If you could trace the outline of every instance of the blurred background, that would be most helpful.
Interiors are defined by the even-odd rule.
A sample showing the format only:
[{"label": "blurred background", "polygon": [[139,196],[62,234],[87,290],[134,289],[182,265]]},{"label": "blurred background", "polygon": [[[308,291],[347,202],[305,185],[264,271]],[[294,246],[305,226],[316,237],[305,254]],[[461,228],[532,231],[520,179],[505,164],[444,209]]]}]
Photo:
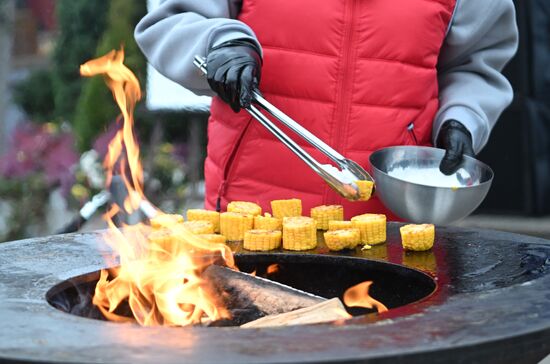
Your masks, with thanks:
[{"label": "blurred background", "polygon": [[[209,98],[196,96],[165,79],[149,67],[133,39],[133,29],[149,7],[156,6],[157,1],[133,0],[0,0],[0,242],[54,233],[64,229],[84,205],[103,189],[104,178],[101,164],[109,141],[116,130],[117,109],[110,93],[101,78],[84,79],[79,76],[79,65],[124,45],[127,66],[138,76],[146,97],[136,110],[136,127],[144,165],[146,195],[166,212],[181,212],[184,208],[202,206],[203,191],[202,173],[205,150]],[[496,175],[491,192],[477,212],[457,225],[505,230],[550,238],[550,66],[550,3],[546,0],[518,0],[516,5],[521,38],[520,49],[505,71],[516,91],[514,102],[504,114],[494,130],[489,144],[478,157],[493,168]],[[80,228],[87,230],[103,228],[100,209]]]}]

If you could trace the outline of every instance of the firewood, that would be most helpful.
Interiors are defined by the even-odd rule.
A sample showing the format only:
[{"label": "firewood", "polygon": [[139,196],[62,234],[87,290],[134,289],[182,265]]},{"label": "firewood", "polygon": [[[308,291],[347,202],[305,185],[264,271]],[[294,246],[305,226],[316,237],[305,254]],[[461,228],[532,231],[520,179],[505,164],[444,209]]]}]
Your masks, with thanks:
[{"label": "firewood", "polygon": [[203,287],[214,300],[217,306],[226,308],[233,316],[229,322],[213,322],[212,326],[231,325],[239,325],[265,316],[283,313],[307,307],[326,301],[325,299],[264,278],[257,277],[216,265],[211,265],[201,275],[204,281]]},{"label": "firewood", "polygon": [[289,312],[275,315],[266,316],[251,322],[241,325],[242,328],[255,328],[297,325],[312,324],[339,320],[349,318],[350,316],[346,311],[341,301],[337,298],[334,298],[315,305]]}]

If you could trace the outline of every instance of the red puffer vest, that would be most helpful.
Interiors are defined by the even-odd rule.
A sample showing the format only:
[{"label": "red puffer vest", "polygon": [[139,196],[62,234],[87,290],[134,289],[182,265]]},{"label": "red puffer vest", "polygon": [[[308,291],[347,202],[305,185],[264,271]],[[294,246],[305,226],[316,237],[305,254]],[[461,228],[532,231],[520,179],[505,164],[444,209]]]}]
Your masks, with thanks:
[{"label": "red puffer vest", "polygon": [[[369,155],[379,148],[397,145],[431,145],[432,120],[438,108],[437,60],[455,5],[454,0],[244,0],[239,18],[254,30],[263,48],[264,60],[260,89],[268,100],[343,155],[370,170]],[[375,197],[367,202],[350,202],[343,199],[318,176],[246,112],[235,113],[216,96],[212,104],[208,130],[208,154],[205,164],[206,192],[206,207],[224,210],[229,201],[242,200],[257,202],[266,210],[270,211],[269,200],[298,197],[302,199],[304,215],[308,214],[311,207],[324,204],[342,204],[347,218],[361,213],[374,212],[387,213],[390,220],[394,218]],[[299,138],[294,139],[322,163],[329,163],[328,159]],[[292,132],[282,127],[289,135],[294,136]]]}]

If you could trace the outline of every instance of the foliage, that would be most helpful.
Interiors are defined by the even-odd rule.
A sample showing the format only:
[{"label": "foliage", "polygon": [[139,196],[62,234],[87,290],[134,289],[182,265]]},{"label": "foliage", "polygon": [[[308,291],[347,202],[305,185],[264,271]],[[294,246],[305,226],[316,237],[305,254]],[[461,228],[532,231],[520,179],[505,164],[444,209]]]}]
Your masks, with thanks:
[{"label": "foliage", "polygon": [[42,173],[33,173],[25,178],[18,180],[12,180],[0,179],[0,196],[3,196],[1,202],[3,206],[1,216],[3,228],[0,232],[0,241],[14,240],[28,237],[32,234],[30,231],[35,223],[44,220],[44,208],[45,204],[37,204],[37,201],[44,202],[48,200],[49,192],[47,184]]},{"label": "foliage", "polygon": [[15,87],[15,101],[31,118],[35,122],[47,122],[72,120],[76,106],[76,102],[81,92],[83,81],[79,73],[79,65],[93,57],[100,37],[105,28],[106,15],[109,4],[107,0],[90,1],[84,0],[59,0],[56,4],[57,17],[59,26],[59,32],[53,54],[51,70],[34,70],[29,77]]},{"label": "foliage", "polygon": [[57,38],[53,56],[53,81],[55,105],[55,114],[63,120],[72,120],[76,107],[76,101],[80,95],[83,81],[79,73],[79,66],[86,61],[93,58],[100,38],[105,30],[106,16],[110,1],[106,0],[58,0],[56,6],[57,16],[59,27],[59,34]]},{"label": "foliage", "polygon": [[61,130],[53,124],[49,123],[40,126],[29,124],[25,124],[16,128],[10,150],[0,158],[0,178],[22,180],[36,173],[42,173],[48,186],[53,187],[61,186],[67,192],[73,182],[72,166],[78,161],[78,157],[73,148],[74,140],[71,134]]},{"label": "foliage", "polygon": [[50,191],[56,187],[61,187],[62,191],[67,195],[74,182],[72,169],[78,158],[73,148],[74,140],[70,134],[61,130],[52,123],[42,125],[26,124],[17,128],[13,136],[11,147],[7,154],[0,158],[0,199],[3,207],[10,206],[0,217],[6,219],[5,215],[9,215],[8,222],[2,221],[6,231],[0,233],[4,238],[11,239],[26,237],[29,229],[34,223],[44,221],[44,210]]},{"label": "foliage", "polygon": [[151,198],[151,201],[165,211],[170,212],[181,212],[185,201],[186,189],[186,178],[184,164],[184,156],[186,153],[186,144],[181,144],[162,143],[155,151],[149,151],[153,153],[153,161],[150,173],[146,181],[146,195]]},{"label": "foliage", "polygon": [[54,98],[51,72],[46,70],[39,70],[34,72],[26,79],[14,87],[14,101],[25,111],[32,121],[42,123],[52,121],[55,115],[55,111],[52,107],[54,104]]},{"label": "foliage", "polygon": [[[146,62],[134,39],[133,33],[136,23],[146,14],[146,3],[142,1],[138,2],[131,0],[111,0],[107,21],[107,28],[100,41],[94,57],[102,56],[113,49],[117,49],[123,46],[125,50],[125,64],[136,74],[142,86],[145,80]],[[78,102],[74,122],[74,126],[77,137],[78,146],[80,150],[88,150],[95,137],[105,130],[106,126],[113,121],[119,112],[108,89],[100,76],[88,80],[84,86]]]}]

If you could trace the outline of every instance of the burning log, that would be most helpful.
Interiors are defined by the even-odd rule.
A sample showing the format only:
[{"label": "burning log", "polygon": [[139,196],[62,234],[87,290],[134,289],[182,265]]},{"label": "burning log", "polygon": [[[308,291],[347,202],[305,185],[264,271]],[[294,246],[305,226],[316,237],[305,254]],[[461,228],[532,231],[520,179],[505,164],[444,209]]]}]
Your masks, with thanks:
[{"label": "burning log", "polygon": [[216,326],[233,325],[241,325],[265,316],[284,313],[315,305],[327,301],[324,298],[310,294],[270,280],[235,271],[221,266],[211,265],[201,275],[205,283],[205,289],[211,297],[215,297],[220,301],[215,304],[226,308],[232,315],[231,320],[216,321],[212,325]]},{"label": "burning log", "polygon": [[341,301],[337,298],[332,298],[334,299],[327,300],[312,306],[281,314],[267,316],[241,325],[242,328],[255,328],[266,327],[285,326],[311,324],[321,323],[349,318],[352,317],[346,311]]}]

